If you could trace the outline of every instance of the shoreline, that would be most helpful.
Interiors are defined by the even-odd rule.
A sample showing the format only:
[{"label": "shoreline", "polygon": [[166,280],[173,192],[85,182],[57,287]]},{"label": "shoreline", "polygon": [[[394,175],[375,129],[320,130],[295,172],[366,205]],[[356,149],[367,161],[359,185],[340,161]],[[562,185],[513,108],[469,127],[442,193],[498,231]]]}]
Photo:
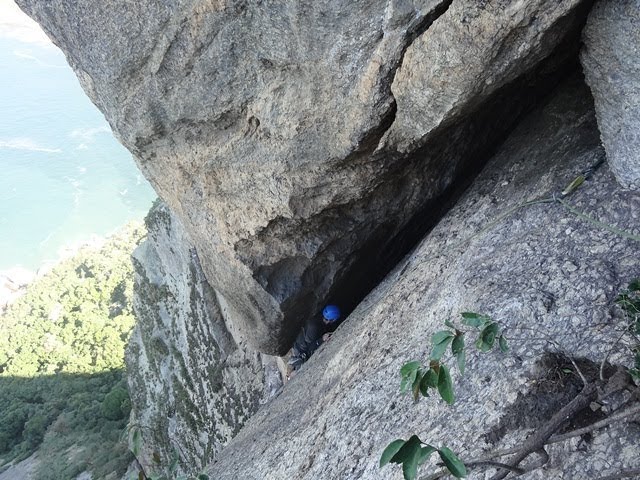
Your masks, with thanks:
[{"label": "shoreline", "polygon": [[103,247],[108,240],[123,232],[125,229],[133,224],[139,224],[144,225],[143,219],[137,220],[130,220],[103,236],[93,233],[84,239],[71,241],[58,249],[56,260],[44,260],[42,264],[35,270],[23,267],[19,264],[5,269],[0,269],[0,316],[4,314],[9,306],[24,294],[30,284],[44,276],[57,266],[75,256],[85,249],[93,250],[97,250]]}]

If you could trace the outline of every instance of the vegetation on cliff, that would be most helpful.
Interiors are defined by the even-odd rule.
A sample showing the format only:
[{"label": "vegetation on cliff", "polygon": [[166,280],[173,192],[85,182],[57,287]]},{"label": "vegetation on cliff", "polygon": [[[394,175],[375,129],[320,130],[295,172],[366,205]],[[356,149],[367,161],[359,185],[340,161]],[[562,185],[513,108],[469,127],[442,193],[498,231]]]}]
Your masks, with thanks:
[{"label": "vegetation on cliff", "polygon": [[40,459],[36,479],[72,478],[86,469],[91,471],[94,478],[103,478],[110,473],[123,474],[131,460],[123,434],[131,407],[124,377],[124,348],[134,321],[132,309],[133,275],[130,255],[145,233],[142,225],[130,224],[100,247],[85,247],[72,258],[61,263],[29,286],[26,294],[15,302],[0,319],[0,464],[26,458],[37,450]]}]

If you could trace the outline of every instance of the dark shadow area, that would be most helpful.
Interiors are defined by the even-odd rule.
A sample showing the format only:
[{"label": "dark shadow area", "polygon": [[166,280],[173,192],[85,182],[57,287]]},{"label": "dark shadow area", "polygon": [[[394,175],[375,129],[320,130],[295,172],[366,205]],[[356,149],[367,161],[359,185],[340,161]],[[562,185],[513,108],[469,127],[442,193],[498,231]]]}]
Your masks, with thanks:
[{"label": "dark shadow area", "polygon": [[[526,394],[520,394],[515,402],[506,409],[499,423],[485,435],[486,442],[495,445],[509,432],[513,432],[522,429],[535,429],[540,427],[564,406],[570,402],[579,394],[583,387],[582,382],[569,358],[562,355],[547,353],[537,363],[535,377],[530,379],[532,387]],[[590,407],[584,409],[557,432],[562,433],[584,427],[604,418],[605,414],[600,410],[593,411]],[[600,365],[585,359],[575,359],[576,363],[589,382],[598,381]],[[604,374],[608,379],[617,370],[608,364]],[[588,442],[592,434],[585,434],[583,440]]]},{"label": "dark shadow area", "polygon": [[[474,111],[460,122],[450,125],[445,125],[430,134],[423,146],[412,153],[409,158],[395,162],[395,171],[389,172],[390,180],[398,193],[406,189],[415,178],[407,178],[406,171],[419,171],[421,178],[428,179],[428,172],[447,171],[445,166],[452,163],[456,166],[448,175],[455,180],[439,195],[428,200],[396,235],[397,223],[394,218],[380,225],[361,248],[352,255],[350,265],[333,284],[325,302],[337,303],[347,316],[425,236],[454,205],[525,115],[545,103],[556,86],[568,77],[580,72],[578,54],[580,47],[580,34],[592,2],[585,2],[577,14],[577,19],[567,31],[566,36],[550,56],[529,71],[484,100]],[[452,157],[459,159],[457,163],[451,161]]]},{"label": "dark shadow area", "polygon": [[132,459],[124,434],[130,411],[130,402],[126,386],[124,370],[112,370],[94,374],[57,374],[32,377],[0,377],[0,472],[6,470],[9,462],[18,463],[38,451],[38,460],[34,478],[38,480],[57,480],[75,477],[85,471],[91,471],[93,478],[103,478],[114,472],[117,478],[123,475]]}]

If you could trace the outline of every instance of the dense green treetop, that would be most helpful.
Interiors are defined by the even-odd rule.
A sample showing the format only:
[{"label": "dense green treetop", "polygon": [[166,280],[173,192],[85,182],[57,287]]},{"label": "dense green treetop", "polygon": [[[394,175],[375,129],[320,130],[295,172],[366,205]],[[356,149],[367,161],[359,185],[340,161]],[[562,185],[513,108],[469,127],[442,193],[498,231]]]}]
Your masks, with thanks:
[{"label": "dense green treetop", "polygon": [[124,346],[134,322],[131,301],[133,285],[133,274],[130,255],[144,234],[143,226],[130,224],[123,231],[112,237],[100,248],[84,247],[72,258],[62,262],[29,286],[26,293],[11,305],[0,319],[0,375],[30,377],[37,375],[59,373],[92,373],[123,367]]},{"label": "dense green treetop", "polygon": [[21,461],[37,450],[40,463],[35,474],[36,480],[55,480],[74,477],[86,470],[92,471],[93,478],[111,478],[122,475],[132,459],[123,436],[131,407],[124,374],[124,349],[134,322],[132,307],[133,271],[130,255],[146,233],[141,224],[130,224],[99,247],[84,247],[73,257],[60,263],[29,285],[25,294],[13,303],[0,318],[0,472],[12,460]]}]

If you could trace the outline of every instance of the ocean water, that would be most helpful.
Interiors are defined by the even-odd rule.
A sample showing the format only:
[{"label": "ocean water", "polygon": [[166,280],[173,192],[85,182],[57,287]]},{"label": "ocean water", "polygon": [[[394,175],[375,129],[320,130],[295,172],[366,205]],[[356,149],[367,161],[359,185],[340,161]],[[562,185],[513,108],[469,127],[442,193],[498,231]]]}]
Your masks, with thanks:
[{"label": "ocean water", "polygon": [[47,262],[55,261],[64,247],[85,241],[96,235],[104,237],[131,219],[143,219],[156,194],[139,172],[129,152],[115,140],[104,117],[85,95],[62,53],[50,44],[28,42],[0,35],[0,271],[19,266],[34,271]]}]

